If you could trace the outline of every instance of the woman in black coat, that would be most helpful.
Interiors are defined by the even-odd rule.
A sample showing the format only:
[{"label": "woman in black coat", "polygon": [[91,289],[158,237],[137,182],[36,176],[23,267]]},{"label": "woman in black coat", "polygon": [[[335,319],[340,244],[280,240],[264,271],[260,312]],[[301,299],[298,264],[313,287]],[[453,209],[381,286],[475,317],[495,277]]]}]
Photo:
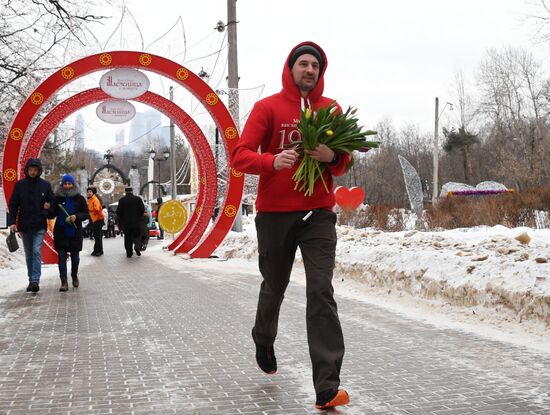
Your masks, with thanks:
[{"label": "woman in black coat", "polygon": [[72,283],[75,288],[79,286],[78,272],[79,262],[79,253],[82,249],[83,243],[83,239],[82,222],[89,218],[88,208],[86,199],[80,194],[79,189],[72,175],[66,173],[62,178],[61,184],[55,194],[56,200],[55,215],[57,218],[54,228],[54,246],[58,254],[58,264],[61,282],[60,291],[68,291],[67,274],[67,259],[69,253],[71,260],[71,271]]}]

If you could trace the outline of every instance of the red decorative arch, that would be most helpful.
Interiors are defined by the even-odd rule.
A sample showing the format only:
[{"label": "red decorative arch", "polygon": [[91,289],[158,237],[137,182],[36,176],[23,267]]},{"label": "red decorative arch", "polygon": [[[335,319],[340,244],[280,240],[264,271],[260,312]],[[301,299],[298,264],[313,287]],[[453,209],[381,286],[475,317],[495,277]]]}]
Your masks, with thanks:
[{"label": "red decorative arch", "polygon": [[[40,84],[23,105],[13,121],[6,140],[2,165],[2,179],[6,201],[11,197],[21,164],[19,159],[24,138],[29,135],[29,127],[43,105],[56,91],[79,77],[97,71],[122,67],[139,69],[158,73],[173,80],[183,86],[204,104],[222,133],[223,141],[227,156],[227,167],[233,174],[229,175],[227,189],[220,214],[208,234],[204,238],[200,231],[204,226],[204,217],[211,212],[209,200],[213,198],[215,203],[217,188],[206,182],[206,177],[217,177],[215,164],[206,163],[200,181],[202,186],[204,176],[204,188],[200,195],[204,194],[204,200],[199,200],[190,222],[192,229],[187,226],[188,231],[182,233],[174,243],[176,252],[189,252],[192,257],[208,257],[222,241],[231,227],[237,211],[240,206],[245,176],[230,169],[231,150],[235,147],[238,137],[238,132],[228,111],[214,91],[196,75],[184,67],[172,61],[158,56],[140,52],[114,51],[89,56],[74,62],[57,71]],[[150,105],[169,113],[178,125],[172,113],[176,113],[185,118],[179,111],[166,100],[159,100],[151,96]],[[31,154],[38,146],[38,154],[41,148],[39,135],[32,134],[27,143],[25,153]],[[196,152],[199,158],[208,157],[197,145]],[[51,120],[43,124],[45,129],[55,121]]]},{"label": "red decorative arch", "polygon": [[[151,106],[173,120],[188,139],[198,161],[199,177],[203,183],[199,188],[199,193],[197,197],[197,206],[186,226],[177,239],[176,247],[185,242],[187,247],[192,244],[193,248],[201,238],[208,225],[216,203],[217,189],[214,158],[208,142],[202,131],[190,116],[172,102],[161,96],[151,92],[147,92],[134,100]],[[80,108],[97,102],[113,99],[98,88],[81,92],[67,99],[54,108],[40,123],[34,131],[29,140],[34,145],[26,147],[21,162],[21,175],[28,159],[38,156],[52,130],[65,119]],[[47,245],[53,246],[51,237],[46,237]],[[210,191],[206,191],[207,187]]]}]

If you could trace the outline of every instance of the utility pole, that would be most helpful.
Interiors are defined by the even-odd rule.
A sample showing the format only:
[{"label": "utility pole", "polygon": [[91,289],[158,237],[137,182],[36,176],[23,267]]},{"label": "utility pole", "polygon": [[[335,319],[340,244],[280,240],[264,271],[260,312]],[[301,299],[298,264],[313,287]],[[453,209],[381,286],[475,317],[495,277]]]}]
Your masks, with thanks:
[{"label": "utility pole", "polygon": [[[175,201],[177,193],[176,176],[176,156],[175,133],[175,126],[171,117],[170,119],[170,166],[171,188],[171,199]],[[173,101],[173,86],[170,86],[169,91],[170,97],[170,101],[174,102]],[[159,178],[160,181],[160,175]]]},{"label": "utility pole", "polygon": [[[239,94],[238,87],[239,79],[238,72],[237,37],[236,0],[227,0],[227,17],[228,39],[228,67],[229,109],[237,128],[240,133],[239,112]],[[241,206],[237,206],[237,214],[233,225],[232,230],[238,232],[242,232],[242,211]]]},{"label": "utility pole", "polygon": [[432,205],[434,207],[438,192],[438,146],[439,148],[438,139],[438,132],[439,110],[439,100],[437,96],[435,99],[435,120],[434,137],[433,160],[433,176],[432,199]]}]

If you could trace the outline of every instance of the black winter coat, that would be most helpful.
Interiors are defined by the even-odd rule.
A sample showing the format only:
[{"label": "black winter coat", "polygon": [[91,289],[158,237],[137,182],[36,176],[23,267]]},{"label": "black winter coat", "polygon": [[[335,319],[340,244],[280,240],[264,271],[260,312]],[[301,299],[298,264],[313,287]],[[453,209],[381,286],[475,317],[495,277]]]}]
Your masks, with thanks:
[{"label": "black winter coat", "polygon": [[75,223],[76,227],[76,232],[75,236],[71,237],[64,235],[64,228],[63,224],[67,216],[59,206],[64,203],[66,198],[60,190],[59,188],[56,195],[55,215],[51,218],[57,217],[55,226],[54,227],[54,246],[56,250],[62,249],[68,251],[76,250],[81,251],[83,246],[83,239],[82,222],[89,219],[89,215],[87,201],[79,192],[77,187],[74,187],[72,192],[68,195],[73,199],[74,213],[76,219]]},{"label": "black winter coat", "polygon": [[[39,177],[42,172],[42,166],[39,159],[29,159],[26,164],[25,171],[26,178],[20,180],[15,184],[14,189],[9,202],[9,211],[7,225],[17,224],[18,231],[23,232],[33,232],[38,230],[47,228],[47,224],[46,219],[52,214],[55,201],[54,194],[50,183]],[[35,178],[28,177],[28,169],[31,165],[39,168],[39,175]],[[50,209],[43,209],[45,201],[51,204]]]},{"label": "black winter coat", "polygon": [[130,193],[128,193],[119,200],[117,210],[116,212],[119,224],[122,227],[123,231],[130,229],[139,229],[145,210],[144,204],[141,198]]}]

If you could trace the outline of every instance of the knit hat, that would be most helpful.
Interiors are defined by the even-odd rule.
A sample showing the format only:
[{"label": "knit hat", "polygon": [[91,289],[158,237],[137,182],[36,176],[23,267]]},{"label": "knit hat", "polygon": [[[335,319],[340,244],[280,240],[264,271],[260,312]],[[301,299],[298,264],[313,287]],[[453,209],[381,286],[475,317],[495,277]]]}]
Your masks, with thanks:
[{"label": "knit hat", "polygon": [[76,182],[74,178],[71,174],[65,174],[64,176],[63,174],[61,181],[61,185],[62,185],[67,182],[70,182],[74,187],[76,184]]},{"label": "knit hat", "polygon": [[302,45],[294,50],[291,55],[289,59],[289,66],[291,70],[295,63],[300,56],[305,54],[309,54],[314,56],[317,60],[320,68],[320,72],[322,72],[324,65],[324,61],[321,52],[315,47],[311,45]]}]

